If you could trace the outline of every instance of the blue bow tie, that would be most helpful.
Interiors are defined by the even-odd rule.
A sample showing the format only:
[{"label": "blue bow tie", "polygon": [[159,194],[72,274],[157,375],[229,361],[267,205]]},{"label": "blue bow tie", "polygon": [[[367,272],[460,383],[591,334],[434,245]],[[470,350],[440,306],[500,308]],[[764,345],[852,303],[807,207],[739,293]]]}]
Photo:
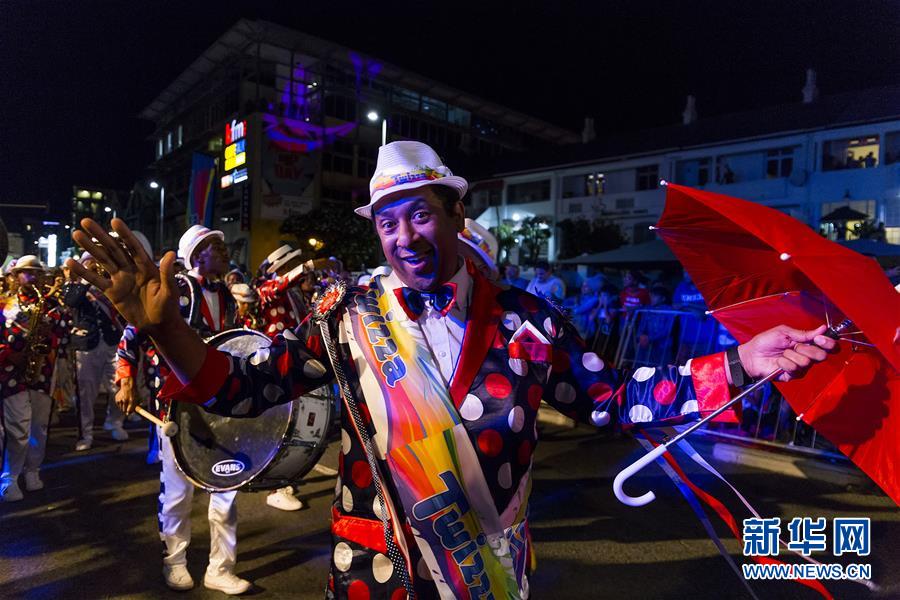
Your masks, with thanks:
[{"label": "blue bow tie", "polygon": [[425,308],[427,301],[444,316],[449,312],[456,300],[456,283],[450,283],[443,285],[433,292],[424,292],[405,287],[396,289],[395,292],[402,307],[410,319],[417,320],[421,315]]}]

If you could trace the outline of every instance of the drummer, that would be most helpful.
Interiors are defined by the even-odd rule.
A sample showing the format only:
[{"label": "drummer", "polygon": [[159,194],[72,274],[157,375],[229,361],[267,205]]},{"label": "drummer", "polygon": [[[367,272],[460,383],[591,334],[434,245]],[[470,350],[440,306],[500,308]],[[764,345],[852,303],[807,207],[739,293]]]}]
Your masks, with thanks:
[{"label": "drummer", "polygon": [[[179,243],[178,253],[189,270],[178,276],[180,313],[189,325],[204,338],[223,330],[234,323],[234,300],[221,278],[230,268],[223,232],[195,225],[184,233]],[[195,583],[187,568],[186,552],[191,538],[190,514],[194,487],[176,465],[170,438],[160,435],[159,440],[162,465],[158,515],[160,537],[164,544],[163,575],[168,588],[181,591],[193,588]],[[203,581],[205,587],[234,596],[250,590],[252,583],[235,575],[237,514],[235,501],[236,491],[210,493],[208,514],[210,533],[210,548],[209,563]],[[124,335],[119,354],[121,366],[138,355],[134,347],[145,338],[132,326]],[[154,374],[152,380],[156,389],[162,375],[159,355],[154,351],[149,356]],[[135,394],[122,393],[123,385],[117,398],[127,412],[134,410]],[[133,389],[132,380],[126,380],[128,390]]]}]

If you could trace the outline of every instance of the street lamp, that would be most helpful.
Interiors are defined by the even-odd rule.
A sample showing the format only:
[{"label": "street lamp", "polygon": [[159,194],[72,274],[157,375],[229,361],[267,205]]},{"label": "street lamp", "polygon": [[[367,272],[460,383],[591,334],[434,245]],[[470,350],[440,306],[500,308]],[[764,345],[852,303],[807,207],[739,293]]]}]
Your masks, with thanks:
[{"label": "street lamp", "polygon": [[158,243],[161,253],[163,245],[163,225],[165,209],[165,188],[155,180],[149,181],[149,187],[152,189],[160,189],[160,204],[158,230]]},{"label": "street lamp", "polygon": [[[387,141],[387,116],[381,120],[382,128],[382,145],[386,145]],[[376,110],[370,110],[367,114],[367,119],[372,122],[376,122],[379,120],[380,116]]]}]

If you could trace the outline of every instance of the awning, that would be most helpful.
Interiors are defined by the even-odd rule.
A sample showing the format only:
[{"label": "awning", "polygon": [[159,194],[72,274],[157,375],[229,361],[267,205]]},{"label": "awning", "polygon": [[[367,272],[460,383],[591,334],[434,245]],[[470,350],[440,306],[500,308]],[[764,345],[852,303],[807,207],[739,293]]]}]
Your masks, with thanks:
[{"label": "awning", "polygon": [[867,220],[871,218],[868,214],[853,209],[848,206],[843,206],[834,210],[821,218],[820,221],[824,223],[831,223],[851,221]]},{"label": "awning", "polygon": [[587,254],[576,257],[558,261],[561,264],[574,264],[637,267],[638,265],[647,266],[661,265],[667,263],[678,263],[677,259],[665,243],[661,240],[652,240],[650,241],[621,247],[614,250],[599,253]]}]

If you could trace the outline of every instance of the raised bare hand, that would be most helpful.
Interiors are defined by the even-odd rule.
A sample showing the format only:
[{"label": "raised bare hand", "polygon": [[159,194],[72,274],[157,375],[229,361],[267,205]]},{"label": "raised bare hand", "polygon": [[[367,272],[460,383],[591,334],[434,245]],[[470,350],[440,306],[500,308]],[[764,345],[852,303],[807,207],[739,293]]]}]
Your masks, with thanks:
[{"label": "raised bare hand", "polygon": [[67,263],[70,269],[103,292],[125,319],[139,329],[151,334],[180,320],[177,302],[177,290],[174,275],[175,253],[169,252],[163,257],[158,268],[128,227],[121,219],[112,219],[112,229],[120,236],[116,240],[92,219],[82,219],[81,224],[83,229],[73,233],[74,240],[85,250],[90,253],[109,275],[108,279],[70,259]]}]

